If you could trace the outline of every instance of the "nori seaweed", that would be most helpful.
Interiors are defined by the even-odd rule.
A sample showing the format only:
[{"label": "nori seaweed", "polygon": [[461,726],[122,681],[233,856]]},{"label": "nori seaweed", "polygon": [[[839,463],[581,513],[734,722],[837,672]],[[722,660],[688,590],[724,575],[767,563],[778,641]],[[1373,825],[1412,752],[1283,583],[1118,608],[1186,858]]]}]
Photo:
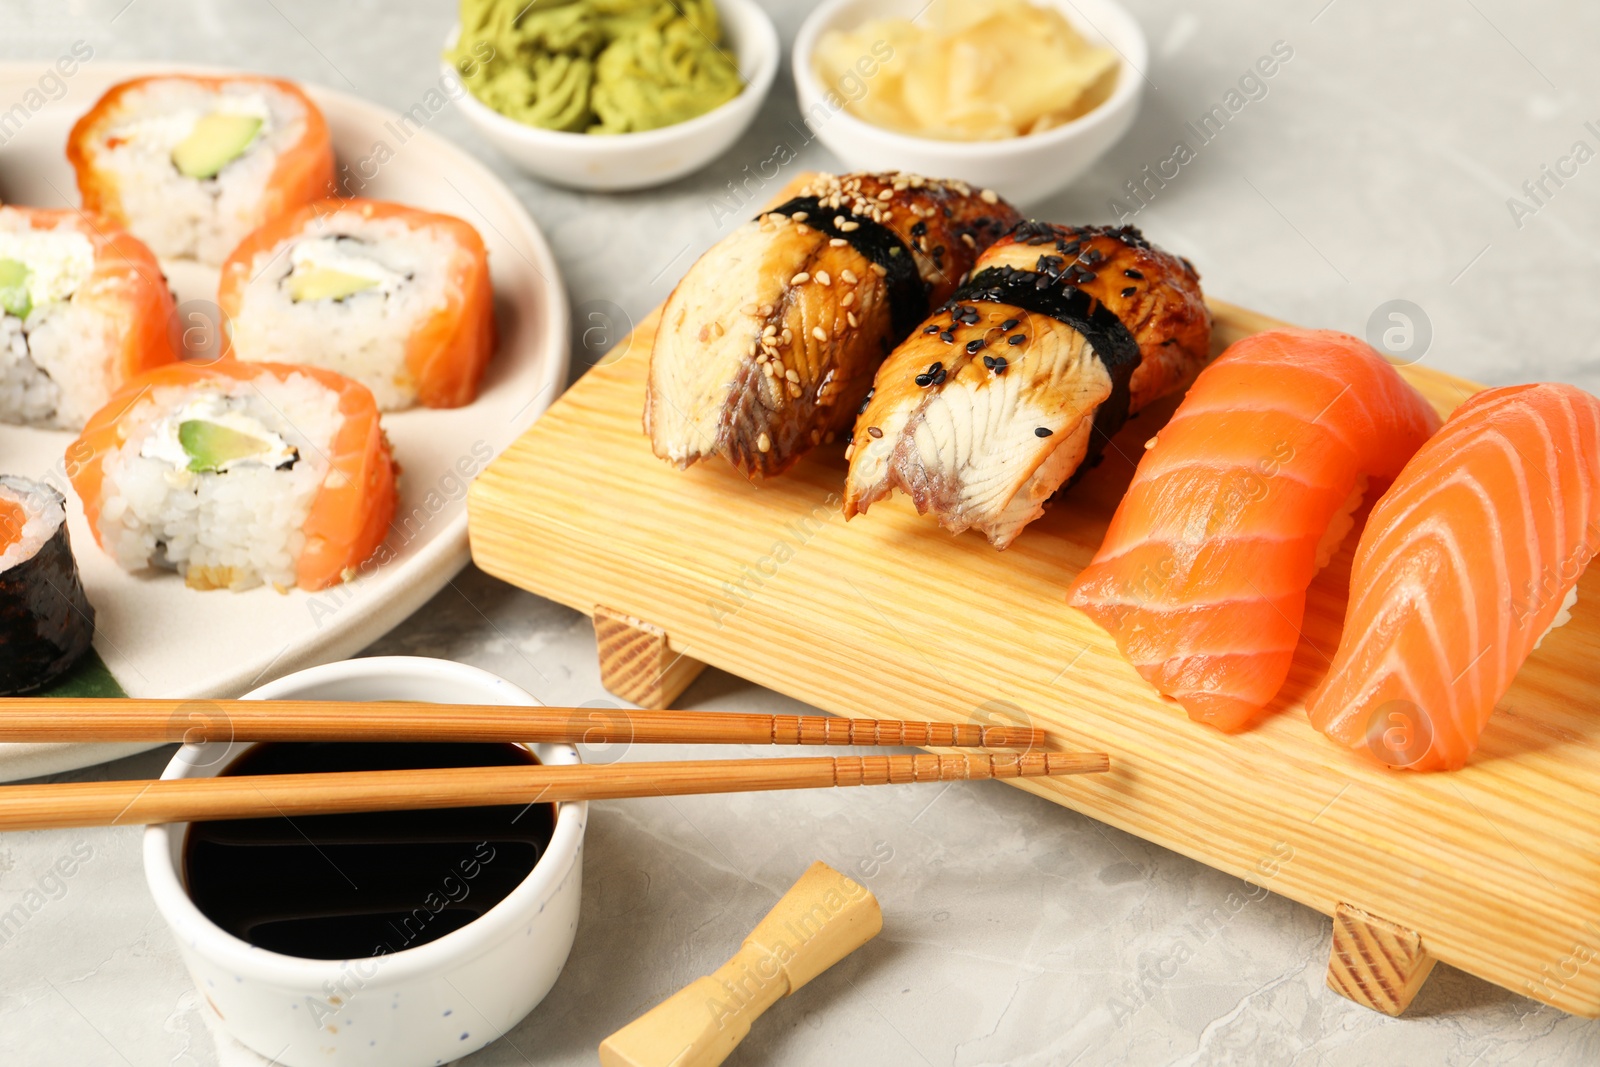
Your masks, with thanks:
[{"label": "nori seaweed", "polygon": [[84,592],[70,545],[65,519],[36,555],[0,573],[0,696],[29,693],[56,681],[81,659],[92,643],[95,613]]}]

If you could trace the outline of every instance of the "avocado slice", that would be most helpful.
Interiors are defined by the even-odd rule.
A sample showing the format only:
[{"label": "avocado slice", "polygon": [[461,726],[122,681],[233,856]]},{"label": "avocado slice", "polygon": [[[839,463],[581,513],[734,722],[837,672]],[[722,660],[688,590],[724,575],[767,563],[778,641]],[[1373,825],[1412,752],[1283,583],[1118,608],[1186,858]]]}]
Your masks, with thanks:
[{"label": "avocado slice", "polygon": [[25,264],[16,259],[0,259],[0,308],[6,313],[25,319],[32,309],[31,297],[27,286],[30,270]]},{"label": "avocado slice", "polygon": [[178,441],[190,460],[187,469],[192,472],[220,471],[228,463],[269,452],[272,447],[268,440],[216,423],[197,419],[182,421],[178,427]]},{"label": "avocado slice", "polygon": [[328,267],[309,266],[292,271],[288,278],[289,295],[294,302],[323,299],[342,299],[379,285],[377,279]]},{"label": "avocado slice", "polygon": [[174,148],[171,159],[180,173],[190,178],[207,179],[214,177],[222,168],[245,152],[263,125],[262,119],[255,116],[214,112],[201,117],[195,124],[188,136]]}]

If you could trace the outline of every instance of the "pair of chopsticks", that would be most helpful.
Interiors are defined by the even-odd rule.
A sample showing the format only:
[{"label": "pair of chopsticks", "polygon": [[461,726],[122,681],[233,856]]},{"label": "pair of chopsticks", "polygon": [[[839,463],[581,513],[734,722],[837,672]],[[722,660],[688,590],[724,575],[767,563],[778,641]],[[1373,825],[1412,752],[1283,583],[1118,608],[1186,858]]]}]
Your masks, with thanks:
[{"label": "pair of chopsticks", "polygon": [[1110,760],[1102,753],[1044,753],[1045,731],[1027,727],[795,716],[590,708],[517,707],[389,702],[100,700],[0,698],[0,742],[202,742],[311,741],[644,744],[816,744],[869,746],[902,745],[1023,750],[991,753],[648,762],[596,765],[457,768],[0,786],[0,831],[341,813],[939,781],[1052,776],[1106,771]]}]

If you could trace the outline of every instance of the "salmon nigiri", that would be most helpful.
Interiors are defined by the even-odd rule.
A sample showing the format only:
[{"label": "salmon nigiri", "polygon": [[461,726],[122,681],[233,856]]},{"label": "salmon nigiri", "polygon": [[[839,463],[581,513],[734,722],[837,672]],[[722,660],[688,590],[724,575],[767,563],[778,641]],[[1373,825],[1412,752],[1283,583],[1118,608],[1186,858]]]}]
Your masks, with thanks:
[{"label": "salmon nigiri", "polygon": [[1310,582],[1348,533],[1367,480],[1390,481],[1439,424],[1437,413],[1374,350],[1356,338],[1330,331],[1278,330],[1239,340],[1202,373],[1167,426],[1150,442],[1098,553],[1070,588],[1070,601],[1110,632],[1139,673],[1163,693],[1176,698],[1194,719],[1231,731],[1242,728],[1275,696],[1288,675]]},{"label": "salmon nigiri", "polygon": [[1600,400],[1572,386],[1543,384],[1490,389],[1469,399],[1412,459],[1372,511],[1354,557],[1349,605],[1339,646],[1326,678],[1308,705],[1313,725],[1340,743],[1369,751],[1388,765],[1419,770],[1456,769],[1470,757],[1496,703],[1549,630],[1567,620],[1579,576],[1600,545]]}]

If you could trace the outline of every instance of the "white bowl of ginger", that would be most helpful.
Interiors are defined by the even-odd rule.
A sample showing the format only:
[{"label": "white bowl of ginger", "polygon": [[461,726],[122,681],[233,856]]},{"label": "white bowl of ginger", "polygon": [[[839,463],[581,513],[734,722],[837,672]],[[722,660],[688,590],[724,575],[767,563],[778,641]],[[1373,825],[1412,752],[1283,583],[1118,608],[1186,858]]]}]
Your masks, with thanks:
[{"label": "white bowl of ginger", "polygon": [[791,58],[802,117],[805,126],[852,170],[906,170],[939,178],[958,178],[995,191],[1024,207],[1068,186],[1118,141],[1133,123],[1140,101],[1149,48],[1138,22],[1114,0],[912,0],[826,0],[803,22]]}]

